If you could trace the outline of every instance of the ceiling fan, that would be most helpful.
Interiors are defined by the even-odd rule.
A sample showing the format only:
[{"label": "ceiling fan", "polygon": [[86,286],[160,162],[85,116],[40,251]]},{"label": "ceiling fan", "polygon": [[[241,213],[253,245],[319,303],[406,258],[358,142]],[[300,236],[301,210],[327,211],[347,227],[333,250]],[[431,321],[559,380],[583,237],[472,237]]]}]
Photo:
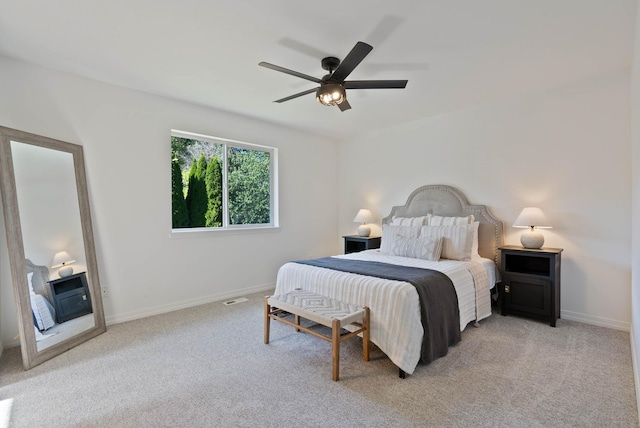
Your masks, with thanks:
[{"label": "ceiling fan", "polygon": [[346,89],[377,89],[392,88],[401,89],[405,88],[408,80],[355,80],[349,81],[345,80],[349,75],[371,51],[373,47],[363,42],[358,42],[347,55],[342,62],[336,57],[327,57],[321,60],[322,68],[330,72],[321,79],[265,62],[260,62],[259,65],[268,68],[308,80],[317,83],[319,87],[308,90],[274,101],[280,103],[315,92],[317,101],[324,105],[331,106],[337,105],[343,111],[350,109],[350,105],[346,98]]}]

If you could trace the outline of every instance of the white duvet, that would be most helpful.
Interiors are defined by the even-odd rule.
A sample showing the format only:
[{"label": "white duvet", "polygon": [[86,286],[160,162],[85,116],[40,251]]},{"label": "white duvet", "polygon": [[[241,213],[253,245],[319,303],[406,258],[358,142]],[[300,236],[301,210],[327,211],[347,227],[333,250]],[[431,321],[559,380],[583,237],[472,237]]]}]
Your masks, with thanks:
[{"label": "white duvet", "polygon": [[34,318],[34,323],[40,331],[50,329],[55,324],[54,320],[54,316],[51,312],[50,304],[46,300],[42,295],[36,294],[34,293],[30,295],[30,299],[32,311]]},{"label": "white duvet", "polygon": [[[419,362],[423,333],[420,316],[419,297],[414,286],[406,282],[389,280],[338,271],[290,262],[280,268],[277,277],[275,294],[286,293],[296,288],[300,288],[346,302],[369,307],[371,311],[371,340],[401,369],[411,375]],[[373,261],[437,270],[450,277],[456,290],[460,312],[460,324],[461,332],[471,321],[479,321],[491,315],[491,305],[490,290],[496,282],[495,265],[492,260],[479,258],[467,262],[447,260],[441,260],[436,262],[390,255],[381,253],[377,249],[334,257],[349,259]]]}]

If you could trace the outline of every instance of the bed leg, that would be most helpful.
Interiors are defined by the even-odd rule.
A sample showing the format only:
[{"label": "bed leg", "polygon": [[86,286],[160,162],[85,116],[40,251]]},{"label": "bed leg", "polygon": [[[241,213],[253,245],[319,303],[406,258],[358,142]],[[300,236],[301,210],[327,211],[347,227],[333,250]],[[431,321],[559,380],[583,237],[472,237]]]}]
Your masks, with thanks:
[{"label": "bed leg", "polygon": [[399,368],[399,378],[404,379],[406,378],[406,374],[403,370]]},{"label": "bed leg", "polygon": [[479,328],[480,326],[479,322],[476,321],[474,324],[475,329],[476,328]]}]

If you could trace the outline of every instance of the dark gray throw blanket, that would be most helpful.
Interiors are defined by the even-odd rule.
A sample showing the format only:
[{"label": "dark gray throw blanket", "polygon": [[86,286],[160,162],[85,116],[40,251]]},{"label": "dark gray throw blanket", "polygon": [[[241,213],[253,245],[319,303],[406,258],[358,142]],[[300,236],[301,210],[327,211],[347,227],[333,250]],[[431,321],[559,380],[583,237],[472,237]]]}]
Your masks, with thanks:
[{"label": "dark gray throw blanket", "polygon": [[428,363],[447,354],[449,346],[457,344],[461,339],[459,310],[456,291],[451,280],[447,275],[435,270],[395,265],[381,262],[354,260],[327,257],[318,259],[294,261],[297,263],[357,274],[407,282],[415,286],[420,300],[421,316],[424,333],[421,352],[421,361]]}]

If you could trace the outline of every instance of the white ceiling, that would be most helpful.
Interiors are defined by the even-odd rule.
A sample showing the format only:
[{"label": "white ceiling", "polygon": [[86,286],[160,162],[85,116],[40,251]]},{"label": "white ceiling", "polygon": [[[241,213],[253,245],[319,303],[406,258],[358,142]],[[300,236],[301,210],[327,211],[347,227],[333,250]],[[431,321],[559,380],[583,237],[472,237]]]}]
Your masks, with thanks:
[{"label": "white ceiling", "polygon": [[[335,138],[342,138],[510,96],[551,88],[630,68],[637,0],[371,0],[326,0],[322,2],[274,0],[0,0],[0,55],[139,90],[207,106]],[[278,105],[272,101],[314,87],[314,83],[258,66],[262,60],[320,78],[326,73],[319,65],[323,56],[343,58],[359,40],[375,47],[348,79],[409,79],[407,89],[351,90],[347,93],[352,109],[345,112],[318,104],[311,94]]]}]

